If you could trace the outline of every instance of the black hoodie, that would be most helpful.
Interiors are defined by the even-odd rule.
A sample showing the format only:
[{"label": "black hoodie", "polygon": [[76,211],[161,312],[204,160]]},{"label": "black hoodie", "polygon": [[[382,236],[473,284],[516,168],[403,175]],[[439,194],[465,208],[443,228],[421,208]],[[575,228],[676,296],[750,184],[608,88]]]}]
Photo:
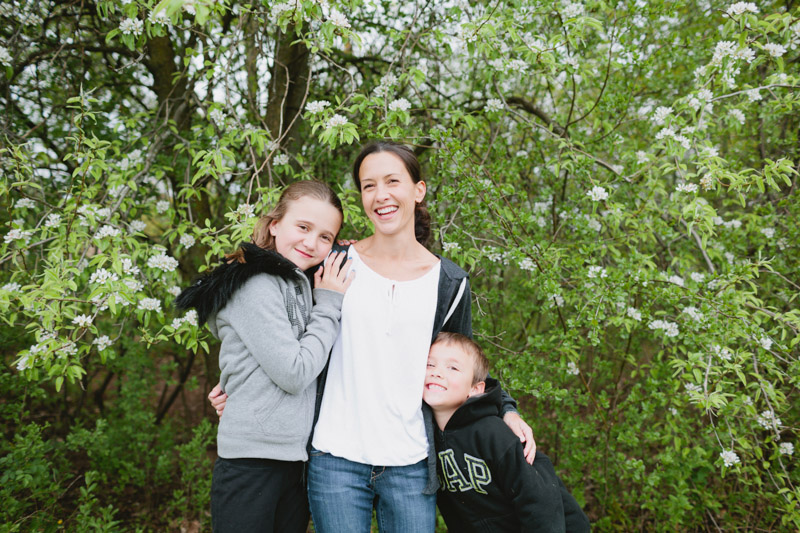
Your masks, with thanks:
[{"label": "black hoodie", "polygon": [[587,518],[556,474],[548,457],[537,451],[533,466],[525,461],[521,442],[500,418],[501,390],[496,380],[487,378],[485,393],[468,399],[453,415],[443,431],[436,429],[435,444],[438,459],[437,470],[441,485],[436,501],[449,530],[454,533],[471,532],[587,532],[591,529]]}]

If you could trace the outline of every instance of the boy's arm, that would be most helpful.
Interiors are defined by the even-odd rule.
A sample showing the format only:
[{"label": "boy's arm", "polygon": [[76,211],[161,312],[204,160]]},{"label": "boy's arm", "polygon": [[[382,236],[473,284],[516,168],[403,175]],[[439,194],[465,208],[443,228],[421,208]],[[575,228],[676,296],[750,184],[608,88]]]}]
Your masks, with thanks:
[{"label": "boy's arm", "polygon": [[531,465],[526,463],[522,451],[522,444],[516,441],[506,452],[493,469],[493,475],[504,495],[512,504],[516,515],[523,527],[523,531],[532,531],[552,533],[566,533],[564,508],[559,480],[548,458],[541,453],[537,453],[535,462]]}]

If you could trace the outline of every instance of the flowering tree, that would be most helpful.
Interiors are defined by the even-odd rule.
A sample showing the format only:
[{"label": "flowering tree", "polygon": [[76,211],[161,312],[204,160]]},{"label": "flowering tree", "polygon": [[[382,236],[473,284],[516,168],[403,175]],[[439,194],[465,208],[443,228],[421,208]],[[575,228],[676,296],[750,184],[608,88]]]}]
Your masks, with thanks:
[{"label": "flowering tree", "polygon": [[[207,520],[208,464],[204,449],[213,437],[200,394],[216,382],[216,345],[193,313],[177,314],[171,303],[182,286],[244,240],[283,184],[306,178],[325,179],[340,190],[346,206],[346,237],[369,234],[348,171],[361,141],[386,137],[414,145],[425,167],[436,236],[434,247],[471,270],[476,336],[492,355],[493,371],[516,396],[538,439],[598,529],[795,529],[800,527],[800,489],[796,463],[798,360],[798,133],[800,13],[792,2],[629,1],[367,2],[290,1],[249,4],[204,0],[40,2],[17,1],[0,6],[0,101],[3,105],[0,192],[6,200],[0,270],[5,405],[2,482],[7,529],[55,528],[59,522],[112,529],[122,517],[147,527]],[[156,484],[167,497],[130,503],[129,491]]]}]

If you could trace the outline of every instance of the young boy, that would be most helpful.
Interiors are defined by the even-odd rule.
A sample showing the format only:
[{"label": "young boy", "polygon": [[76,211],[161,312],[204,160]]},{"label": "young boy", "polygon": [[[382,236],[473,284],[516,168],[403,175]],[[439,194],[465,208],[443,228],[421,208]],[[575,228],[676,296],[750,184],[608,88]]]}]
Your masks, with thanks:
[{"label": "young boy", "polygon": [[437,426],[435,445],[438,457],[438,471],[442,487],[437,495],[437,504],[449,530],[455,533],[482,531],[588,532],[590,528],[587,518],[556,474],[549,458],[537,451],[533,465],[525,463],[521,442],[498,416],[500,404],[500,388],[495,379],[487,379],[488,361],[478,345],[466,336],[454,333],[440,333],[430,349],[423,399],[432,408]]}]

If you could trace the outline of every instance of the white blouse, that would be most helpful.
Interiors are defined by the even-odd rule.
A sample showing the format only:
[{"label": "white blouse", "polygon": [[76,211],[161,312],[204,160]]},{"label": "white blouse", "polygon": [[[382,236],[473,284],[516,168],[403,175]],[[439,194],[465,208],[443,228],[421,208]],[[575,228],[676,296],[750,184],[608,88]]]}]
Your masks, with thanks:
[{"label": "white blouse", "polygon": [[344,298],[340,333],[333,347],[319,419],[316,425],[312,444],[317,450],[365,464],[387,466],[402,466],[416,463],[428,456],[428,444],[421,407],[426,365],[433,327],[441,263],[437,264],[419,278],[407,281],[397,281],[385,278],[369,268],[351,245],[349,254],[356,275]]}]

